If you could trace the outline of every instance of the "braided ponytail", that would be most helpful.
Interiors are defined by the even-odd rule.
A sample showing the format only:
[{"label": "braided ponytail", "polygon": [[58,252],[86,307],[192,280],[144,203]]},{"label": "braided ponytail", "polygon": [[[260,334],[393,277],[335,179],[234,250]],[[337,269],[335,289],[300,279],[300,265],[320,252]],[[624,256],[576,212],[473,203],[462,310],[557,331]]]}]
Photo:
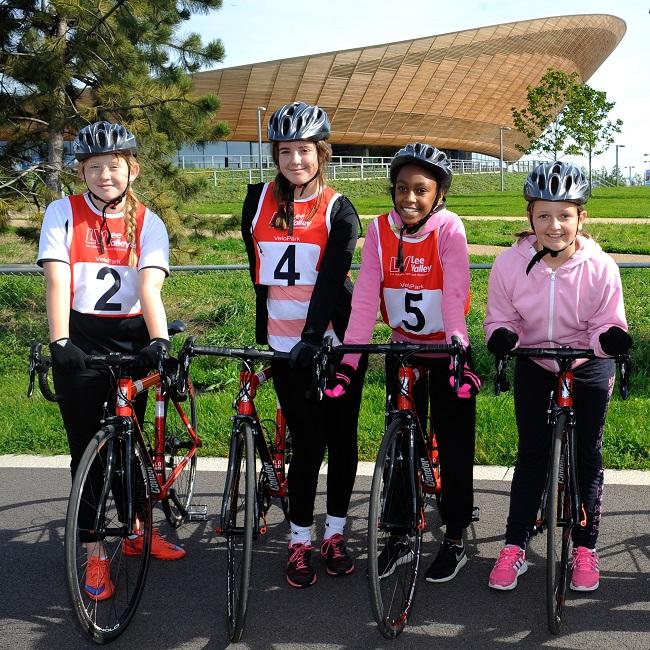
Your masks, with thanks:
[{"label": "braided ponytail", "polygon": [[138,261],[136,244],[137,234],[137,227],[136,214],[139,203],[131,187],[129,187],[126,196],[126,201],[124,213],[124,218],[126,226],[126,236],[129,247],[129,259],[128,261],[129,267],[136,268]]}]

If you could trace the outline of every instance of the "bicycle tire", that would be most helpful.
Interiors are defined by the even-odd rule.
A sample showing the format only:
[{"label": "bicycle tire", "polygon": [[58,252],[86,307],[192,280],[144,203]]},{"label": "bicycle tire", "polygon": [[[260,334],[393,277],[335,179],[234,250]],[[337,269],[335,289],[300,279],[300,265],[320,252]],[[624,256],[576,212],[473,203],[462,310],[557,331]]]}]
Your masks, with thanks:
[{"label": "bicycle tire", "polygon": [[[423,496],[419,487],[420,479],[416,476],[416,512],[411,512],[411,506],[403,502],[412,496],[412,488],[409,477],[409,460],[404,455],[409,436],[409,425],[402,417],[391,422],[386,430],[375,465],[370,496],[368,527],[368,574],[371,604],[374,618],[382,635],[390,640],[397,637],[406,625],[414,599],[421,553]],[[403,545],[392,574],[379,578],[379,558],[383,551],[390,554],[388,543],[394,544],[397,539]],[[411,522],[390,522],[388,513],[391,508],[393,512],[410,512]]]},{"label": "bicycle tire", "polygon": [[[165,445],[164,474],[165,480],[183,460],[188,450],[192,448],[193,441],[177,409],[182,407],[167,396],[165,400]],[[174,528],[179,528],[187,518],[193,496],[196,473],[197,457],[195,453],[180,473],[169,490],[170,496],[162,502],[163,511],[168,522]],[[197,434],[197,420],[195,395],[191,379],[188,375],[188,386],[189,420],[193,430]]]},{"label": "bicycle tire", "polygon": [[566,592],[573,517],[571,499],[570,473],[567,464],[568,458],[567,415],[561,412],[554,426],[552,441],[552,452],[547,493],[546,513],[547,533],[546,582],[547,620],[549,629],[554,635],[560,632]]},{"label": "bicycle tire", "polygon": [[256,490],[255,481],[255,461],[253,436],[250,424],[241,421],[233,431],[227,477],[222,508],[222,534],[226,537],[227,553],[227,618],[229,639],[234,642],[240,639],[244,628],[249,594],[254,526]]},{"label": "bicycle tire", "polygon": [[[107,425],[100,430],[89,443],[81,459],[72,484],[66,517],[65,540],[65,567],[67,586],[75,617],[85,636],[99,644],[107,643],[123,633],[135,613],[143,591],[149,565],[152,524],[151,502],[145,457],[138,441],[132,439],[131,459],[127,458],[127,436],[121,429],[113,425]],[[110,575],[114,588],[113,596],[105,600],[94,599],[86,589],[87,551],[88,536],[102,541],[104,555],[110,561]],[[143,536],[143,550],[140,556],[128,557],[124,554],[123,540],[137,529]],[[124,522],[125,500],[130,491],[133,497],[132,512],[138,514],[128,525]],[[131,462],[132,489],[127,488],[126,459]],[[89,525],[89,512],[94,518]]]}]

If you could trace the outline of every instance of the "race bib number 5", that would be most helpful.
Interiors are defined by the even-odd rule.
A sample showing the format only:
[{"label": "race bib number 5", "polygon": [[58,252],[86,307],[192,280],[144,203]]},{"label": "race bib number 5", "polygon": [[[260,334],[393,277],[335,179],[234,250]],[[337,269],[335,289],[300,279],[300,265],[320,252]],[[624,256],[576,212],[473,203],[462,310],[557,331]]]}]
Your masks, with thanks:
[{"label": "race bib number 5", "polygon": [[398,328],[416,334],[429,334],[443,331],[444,327],[442,319],[441,306],[442,291],[438,290],[428,290],[410,291],[403,289],[396,289],[384,288],[384,298],[389,324],[393,328]]},{"label": "race bib number 5", "polygon": [[262,246],[263,254],[259,255],[260,263],[260,284],[289,286],[300,285],[315,285],[317,274],[317,266],[320,254],[320,247],[316,244],[289,242],[264,242]]}]

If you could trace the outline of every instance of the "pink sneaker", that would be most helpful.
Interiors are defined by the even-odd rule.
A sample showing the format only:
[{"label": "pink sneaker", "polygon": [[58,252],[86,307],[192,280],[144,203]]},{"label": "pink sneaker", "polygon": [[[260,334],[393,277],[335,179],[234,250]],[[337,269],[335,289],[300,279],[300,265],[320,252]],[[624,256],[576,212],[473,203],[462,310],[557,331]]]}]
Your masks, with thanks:
[{"label": "pink sneaker", "polygon": [[599,563],[598,554],[595,549],[589,549],[585,547],[578,547],[573,549],[572,560],[572,576],[570,586],[571,590],[588,592],[596,590],[599,586]]},{"label": "pink sneaker", "polygon": [[526,572],[528,567],[524,550],[516,545],[506,545],[501,551],[491,572],[489,578],[489,587],[498,590],[513,590],[517,585],[517,581],[518,577]]}]

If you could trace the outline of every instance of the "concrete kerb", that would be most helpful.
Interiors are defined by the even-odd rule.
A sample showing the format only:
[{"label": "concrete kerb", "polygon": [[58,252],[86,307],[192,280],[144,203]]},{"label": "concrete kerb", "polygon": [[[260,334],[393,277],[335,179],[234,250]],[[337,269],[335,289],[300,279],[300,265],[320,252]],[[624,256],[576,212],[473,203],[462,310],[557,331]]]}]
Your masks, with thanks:
[{"label": "concrete kerb", "polygon": [[[47,456],[27,455],[0,455],[0,468],[52,468],[59,469],[70,467],[70,457],[66,455]],[[650,471],[634,470],[621,470],[605,469],[605,484],[650,486]],[[512,480],[513,468],[500,466],[474,466],[474,480],[489,480],[510,482]],[[227,468],[227,459],[215,457],[198,457],[198,471],[220,471],[225,472]],[[374,462],[359,462],[357,474],[361,476],[372,476],[374,469]],[[328,470],[324,464],[321,470],[322,475]]]}]

